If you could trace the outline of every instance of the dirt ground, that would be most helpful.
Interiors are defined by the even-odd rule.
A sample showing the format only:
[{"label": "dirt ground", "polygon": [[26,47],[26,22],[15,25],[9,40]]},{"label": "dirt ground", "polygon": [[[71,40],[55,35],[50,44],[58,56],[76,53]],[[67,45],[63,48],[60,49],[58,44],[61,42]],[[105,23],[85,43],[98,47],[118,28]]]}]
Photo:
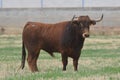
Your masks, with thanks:
[{"label": "dirt ground", "polygon": [[[113,27],[101,26],[97,26],[93,27],[93,25],[90,29],[91,36],[92,35],[119,35],[120,33],[120,27]],[[15,27],[3,27],[5,28],[0,27],[0,35],[5,34],[21,34],[23,29],[24,28],[19,27],[21,28]]]}]

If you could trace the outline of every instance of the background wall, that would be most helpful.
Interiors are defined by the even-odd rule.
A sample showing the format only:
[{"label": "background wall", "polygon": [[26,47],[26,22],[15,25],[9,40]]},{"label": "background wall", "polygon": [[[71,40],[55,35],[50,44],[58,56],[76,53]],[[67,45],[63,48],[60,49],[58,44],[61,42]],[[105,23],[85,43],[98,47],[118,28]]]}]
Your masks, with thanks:
[{"label": "background wall", "polygon": [[14,9],[16,8],[9,9],[5,8],[7,9],[0,9],[0,24],[1,26],[18,27],[23,27],[24,24],[29,21],[34,21],[48,23],[54,23],[67,20],[71,20],[73,16],[74,15],[78,16],[82,15],[86,15],[90,16],[91,19],[98,19],[100,18],[102,14],[104,14],[104,18],[102,22],[98,23],[98,25],[110,27],[111,26],[119,26],[120,24],[120,12],[119,8],[83,8],[85,9],[79,8],[34,8],[36,9],[31,8],[27,9],[28,8],[24,9]]},{"label": "background wall", "polygon": [[[79,16],[83,15],[87,15],[92,19],[99,19],[103,13],[104,15],[104,17],[102,21],[96,24],[98,25],[94,26],[98,28],[96,28],[97,30],[102,27],[103,27],[102,30],[106,30],[103,28],[112,27],[117,27],[116,30],[119,30],[120,28],[120,9],[118,8],[1,8],[0,11],[0,27],[2,27],[6,29],[12,28],[14,29],[14,28],[18,29],[18,30],[23,28],[26,23],[26,22],[31,21],[38,22],[51,23],[55,23],[63,21],[70,20],[72,19],[73,15]],[[15,30],[14,31],[16,31],[16,33],[19,31]],[[113,30],[113,28],[110,29]],[[13,31],[9,31],[12,32],[13,32]]]}]

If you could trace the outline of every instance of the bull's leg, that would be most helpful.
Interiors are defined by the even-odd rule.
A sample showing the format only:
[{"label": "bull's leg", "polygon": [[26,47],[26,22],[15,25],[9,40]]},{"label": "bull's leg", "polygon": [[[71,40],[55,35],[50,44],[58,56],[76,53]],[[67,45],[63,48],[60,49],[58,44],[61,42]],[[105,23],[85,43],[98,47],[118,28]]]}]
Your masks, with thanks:
[{"label": "bull's leg", "polygon": [[37,61],[39,54],[39,53],[34,54],[36,53],[28,53],[28,58],[27,59],[29,67],[30,68],[32,72],[34,72],[38,71],[37,65]]},{"label": "bull's leg", "polygon": [[81,54],[81,51],[77,52],[76,53],[76,54],[73,58],[73,62],[74,70],[77,71],[78,69],[78,61]]},{"label": "bull's leg", "polygon": [[76,71],[78,70],[78,59],[73,59],[73,64],[75,72]]},{"label": "bull's leg", "polygon": [[62,59],[63,67],[63,71],[66,71],[66,67],[68,63],[68,56],[67,56],[63,54],[62,55]]}]

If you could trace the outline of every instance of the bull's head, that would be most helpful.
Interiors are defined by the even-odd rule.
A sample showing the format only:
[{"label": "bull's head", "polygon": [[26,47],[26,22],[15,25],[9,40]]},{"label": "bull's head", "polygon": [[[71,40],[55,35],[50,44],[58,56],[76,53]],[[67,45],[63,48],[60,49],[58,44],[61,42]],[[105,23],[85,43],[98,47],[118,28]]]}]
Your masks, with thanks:
[{"label": "bull's head", "polygon": [[[71,21],[73,26],[77,27],[77,31],[78,31],[80,35],[82,35],[83,38],[89,37],[90,33],[89,35],[89,26],[94,25],[97,23],[95,22],[100,22],[103,18],[103,13],[101,17],[99,20],[92,20],[88,17],[90,16],[83,16],[75,17],[74,15]],[[77,20],[73,20],[76,18],[77,18]]]}]

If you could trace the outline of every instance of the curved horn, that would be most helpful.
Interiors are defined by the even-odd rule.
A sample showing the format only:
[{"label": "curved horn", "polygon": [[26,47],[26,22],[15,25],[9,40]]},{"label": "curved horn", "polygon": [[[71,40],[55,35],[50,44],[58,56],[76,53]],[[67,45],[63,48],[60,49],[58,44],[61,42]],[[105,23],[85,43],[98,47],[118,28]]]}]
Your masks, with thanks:
[{"label": "curved horn", "polygon": [[73,21],[75,17],[75,15],[74,15],[71,21]]},{"label": "curved horn", "polygon": [[100,22],[103,18],[103,13],[101,17],[99,20],[95,20],[95,22]]},{"label": "curved horn", "polygon": [[79,18],[74,15],[71,21],[71,24],[75,18]]}]

